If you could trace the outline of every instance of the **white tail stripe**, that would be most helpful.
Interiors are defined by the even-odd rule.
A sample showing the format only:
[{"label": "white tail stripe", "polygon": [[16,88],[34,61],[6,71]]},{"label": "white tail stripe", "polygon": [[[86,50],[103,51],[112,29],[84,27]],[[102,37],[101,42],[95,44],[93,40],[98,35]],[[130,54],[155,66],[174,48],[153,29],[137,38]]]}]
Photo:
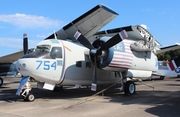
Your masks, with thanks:
[{"label": "white tail stripe", "polygon": [[174,60],[172,60],[172,64],[174,65],[174,68],[177,68],[177,66]]}]

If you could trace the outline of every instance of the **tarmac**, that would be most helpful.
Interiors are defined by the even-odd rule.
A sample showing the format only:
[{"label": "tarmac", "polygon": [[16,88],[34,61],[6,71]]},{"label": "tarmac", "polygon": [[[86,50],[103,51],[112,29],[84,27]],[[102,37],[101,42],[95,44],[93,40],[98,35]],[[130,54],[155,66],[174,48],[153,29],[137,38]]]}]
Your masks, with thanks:
[{"label": "tarmac", "polygon": [[119,90],[119,86],[116,85],[108,89],[103,93],[96,94],[100,91],[107,88],[108,86],[99,87],[97,92],[93,92],[87,87],[75,88],[77,87],[64,87],[62,91],[62,89],[57,89],[54,91],[45,90],[36,88],[36,82],[32,82],[33,86],[32,92],[36,97],[35,101],[31,102],[26,102],[20,97],[15,95],[17,89],[19,85],[20,78],[4,78],[4,83],[0,90],[0,117],[122,117],[120,116],[127,117],[180,117],[180,78],[172,77],[165,77],[164,80],[155,79],[151,81],[135,82],[136,86],[136,93],[130,96],[124,95],[124,92]]}]

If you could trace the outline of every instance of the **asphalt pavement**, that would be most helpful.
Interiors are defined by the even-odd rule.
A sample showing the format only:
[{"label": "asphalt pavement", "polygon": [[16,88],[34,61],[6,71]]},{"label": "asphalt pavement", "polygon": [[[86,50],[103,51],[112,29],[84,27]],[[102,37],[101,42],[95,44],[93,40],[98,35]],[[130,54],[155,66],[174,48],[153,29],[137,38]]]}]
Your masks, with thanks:
[{"label": "asphalt pavement", "polygon": [[136,93],[130,96],[124,95],[124,92],[120,91],[118,84],[108,89],[103,93],[96,94],[101,91],[107,88],[108,86],[99,87],[97,92],[93,92],[87,87],[75,88],[77,87],[64,87],[63,90],[59,88],[54,91],[45,90],[36,88],[36,82],[32,82],[33,86],[32,92],[36,97],[35,101],[31,102],[26,102],[20,97],[15,95],[17,89],[19,84],[20,78],[4,78],[4,85],[0,89],[0,117],[121,117],[119,116],[128,117],[180,117],[180,78],[172,77],[165,77],[164,80],[155,79],[151,81],[135,82],[136,86]]}]

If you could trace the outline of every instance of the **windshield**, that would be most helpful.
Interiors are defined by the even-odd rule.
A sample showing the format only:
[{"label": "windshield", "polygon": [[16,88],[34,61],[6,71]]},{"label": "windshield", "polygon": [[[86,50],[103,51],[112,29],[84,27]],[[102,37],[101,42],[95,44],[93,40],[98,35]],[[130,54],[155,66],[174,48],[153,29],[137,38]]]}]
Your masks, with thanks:
[{"label": "windshield", "polygon": [[62,48],[60,47],[53,47],[50,53],[50,55],[53,59],[58,58],[62,58]]},{"label": "windshield", "polygon": [[51,47],[50,45],[38,45],[35,50],[37,52],[49,52]]}]

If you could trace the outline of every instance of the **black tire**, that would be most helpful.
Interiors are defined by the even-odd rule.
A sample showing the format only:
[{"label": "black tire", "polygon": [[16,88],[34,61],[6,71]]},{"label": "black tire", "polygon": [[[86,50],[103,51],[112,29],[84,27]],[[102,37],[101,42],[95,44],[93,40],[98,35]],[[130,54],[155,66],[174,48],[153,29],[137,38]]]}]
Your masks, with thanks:
[{"label": "black tire", "polygon": [[0,79],[0,87],[1,87],[3,83],[3,79],[1,77]]},{"label": "black tire", "polygon": [[35,96],[33,94],[29,93],[24,99],[24,101],[34,102],[33,101],[35,100]]},{"label": "black tire", "polygon": [[127,81],[125,84],[124,91],[126,95],[130,95],[134,94],[136,89],[135,85],[133,81]]},{"label": "black tire", "polygon": [[180,78],[180,75],[177,75],[177,78]]},{"label": "black tire", "polygon": [[164,80],[165,76],[160,76],[160,80]]}]

